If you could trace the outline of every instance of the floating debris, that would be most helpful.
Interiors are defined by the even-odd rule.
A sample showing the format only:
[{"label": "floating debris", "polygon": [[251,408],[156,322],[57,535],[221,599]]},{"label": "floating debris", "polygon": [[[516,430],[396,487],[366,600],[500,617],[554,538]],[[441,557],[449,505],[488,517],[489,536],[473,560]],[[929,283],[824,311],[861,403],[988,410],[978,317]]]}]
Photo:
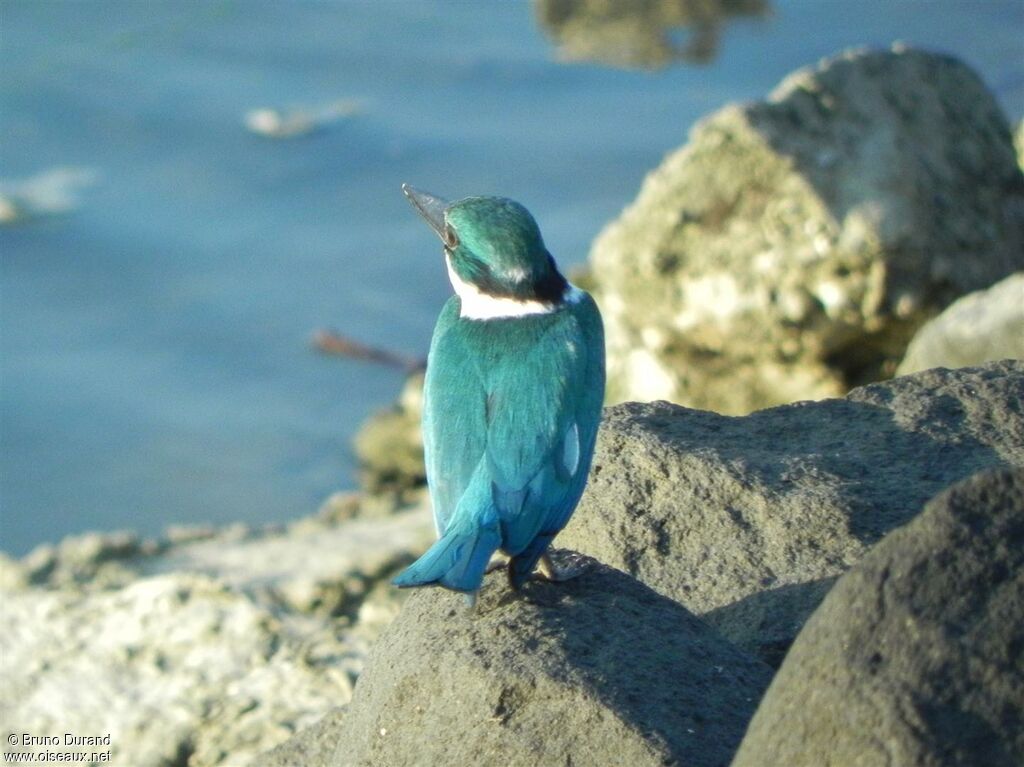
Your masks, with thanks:
[{"label": "floating debris", "polygon": [[409,373],[425,369],[425,360],[405,355],[389,350],[371,346],[364,344],[330,329],[322,329],[315,332],[312,339],[312,345],[319,351],[325,354],[380,363],[402,369]]},{"label": "floating debris", "polygon": [[15,180],[0,180],[0,225],[16,224],[40,216],[61,214],[71,211],[79,205],[78,190],[94,184],[98,175],[94,169],[79,167],[63,166],[51,169],[25,179]]},{"label": "floating debris", "polygon": [[20,209],[15,201],[5,196],[0,196],[0,224],[8,225],[16,222],[23,217],[23,211]]},{"label": "floating debris", "polygon": [[353,116],[361,111],[358,102],[351,100],[340,100],[320,107],[304,108],[294,108],[283,110],[267,107],[253,109],[246,113],[244,120],[245,126],[250,132],[270,138],[280,139],[304,136],[309,134],[339,120]]}]

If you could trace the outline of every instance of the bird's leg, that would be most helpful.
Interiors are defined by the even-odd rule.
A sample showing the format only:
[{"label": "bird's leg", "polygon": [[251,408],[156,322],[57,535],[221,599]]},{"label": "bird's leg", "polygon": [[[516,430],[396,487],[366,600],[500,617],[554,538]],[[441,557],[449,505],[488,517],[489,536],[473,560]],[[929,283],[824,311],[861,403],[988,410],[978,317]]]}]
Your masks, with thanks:
[{"label": "bird's leg", "polygon": [[561,567],[556,566],[549,555],[546,553],[540,557],[539,564],[539,570],[542,577],[551,582],[564,582],[582,575],[585,570],[584,566],[578,564]]},{"label": "bird's leg", "polygon": [[477,603],[478,591],[471,591],[464,594],[465,603],[467,611],[473,611]]}]

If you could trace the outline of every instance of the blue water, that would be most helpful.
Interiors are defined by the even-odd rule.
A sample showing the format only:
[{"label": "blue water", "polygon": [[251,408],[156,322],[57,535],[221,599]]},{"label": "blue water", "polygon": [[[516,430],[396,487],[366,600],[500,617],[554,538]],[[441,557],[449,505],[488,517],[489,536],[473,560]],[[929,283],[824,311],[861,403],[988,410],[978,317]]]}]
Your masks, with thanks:
[{"label": "blue water", "polygon": [[[330,491],[355,486],[349,438],[368,413],[389,403],[402,385],[400,372],[313,354],[307,341],[314,328],[333,325],[351,336],[415,356],[424,354],[435,314],[449,292],[436,242],[398,191],[403,180],[446,197],[493,192],[519,199],[536,214],[550,248],[564,266],[582,262],[597,231],[634,197],[644,174],[684,140],[692,122],[729,101],[761,97],[789,72],[848,46],[902,41],[957,54],[977,69],[1014,120],[1024,113],[1024,2],[776,1],[768,19],[734,21],[725,28],[717,58],[708,66],[675,66],[654,72],[617,70],[597,64],[562,64],[526,2],[162,3],[7,2],[0,4],[0,178],[23,179],[57,167],[92,168],[97,176],[74,210],[0,228],[0,387],[0,548],[20,554],[39,542],[86,529],[132,528],[151,535],[171,523],[281,521],[311,512]],[[246,131],[242,117],[255,107],[323,104],[340,99],[357,100],[362,111],[307,137],[275,141]]]}]

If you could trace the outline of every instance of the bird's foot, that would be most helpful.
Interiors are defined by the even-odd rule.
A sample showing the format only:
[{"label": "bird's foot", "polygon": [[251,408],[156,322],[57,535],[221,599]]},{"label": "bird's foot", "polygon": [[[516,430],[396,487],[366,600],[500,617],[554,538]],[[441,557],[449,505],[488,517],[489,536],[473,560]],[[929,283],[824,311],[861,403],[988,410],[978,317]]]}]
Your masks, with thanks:
[{"label": "bird's foot", "polygon": [[473,611],[477,603],[477,599],[479,591],[464,592],[464,598],[467,611]]},{"label": "bird's foot", "polygon": [[509,558],[498,555],[494,555],[486,568],[485,573],[490,573],[504,568],[508,566],[510,561]]},{"label": "bird's foot", "polygon": [[538,570],[541,577],[551,582],[564,582],[575,578],[583,574],[586,568],[585,565],[576,563],[567,565],[559,566],[555,565],[551,558],[547,553],[540,557]]}]

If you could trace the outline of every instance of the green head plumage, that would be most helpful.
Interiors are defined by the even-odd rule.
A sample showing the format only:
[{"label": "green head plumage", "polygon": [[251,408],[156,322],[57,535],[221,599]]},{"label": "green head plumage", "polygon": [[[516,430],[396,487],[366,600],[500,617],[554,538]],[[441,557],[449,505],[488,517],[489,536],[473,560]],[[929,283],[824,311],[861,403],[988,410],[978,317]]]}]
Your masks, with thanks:
[{"label": "green head plumage", "polygon": [[562,299],[567,283],[544,244],[538,225],[527,209],[515,201],[498,197],[469,197],[451,203],[403,184],[405,194],[442,240],[451,270],[463,281],[472,285],[483,293],[500,298],[557,303]]}]

